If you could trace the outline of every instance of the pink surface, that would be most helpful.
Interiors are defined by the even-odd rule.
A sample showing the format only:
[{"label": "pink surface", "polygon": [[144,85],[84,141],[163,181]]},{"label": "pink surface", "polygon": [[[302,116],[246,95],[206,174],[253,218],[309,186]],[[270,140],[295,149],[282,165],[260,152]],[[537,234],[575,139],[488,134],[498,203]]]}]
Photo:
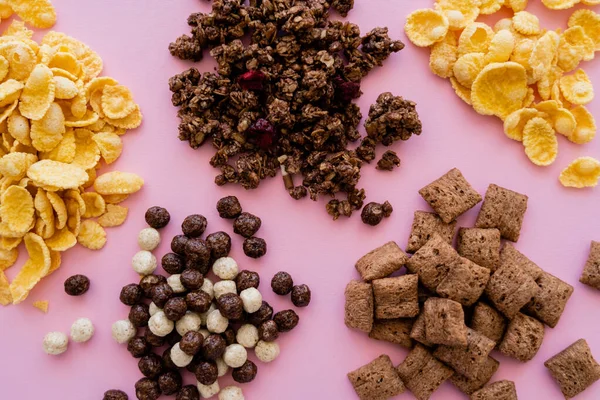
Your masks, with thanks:
[{"label": "pink surface", "polygon": [[[143,191],[126,202],[131,214],[123,227],[108,229],[108,244],[97,253],[79,247],[64,254],[62,268],[40,284],[23,304],[0,310],[0,340],[3,349],[0,379],[0,399],[99,399],[106,389],[119,388],[134,396],[133,385],[140,376],[134,358],[111,338],[110,323],[127,316],[128,308],[118,302],[118,294],[122,285],[138,280],[129,263],[137,249],[136,233],[145,226],[143,215],[147,207],[158,204],[171,210],[172,222],[162,233],[165,239],[177,233],[184,215],[200,212],[209,218],[209,231],[232,230],[229,222],[218,218],[214,205],[222,195],[236,194],[245,208],[263,219],[260,235],[268,241],[269,252],[259,263],[243,256],[240,238],[234,235],[234,255],[243,268],[259,271],[263,279],[261,287],[266,299],[278,310],[292,306],[288,299],[277,298],[268,287],[271,276],[280,269],[289,271],[298,283],[308,283],[314,292],[311,307],[300,310],[300,327],[280,338],[281,357],[270,365],[259,364],[257,380],[243,387],[247,399],[347,399],[356,398],[345,374],[386,352],[397,365],[408,351],[391,344],[373,340],[343,325],[344,287],[349,280],[359,277],[352,266],[362,254],[392,239],[405,247],[414,209],[429,209],[417,192],[419,188],[456,166],[482,195],[491,182],[529,195],[529,206],[518,248],[545,269],[576,287],[558,327],[547,330],[542,348],[532,361],[524,365],[494,353],[502,364],[494,380],[514,379],[520,399],[563,398],[542,363],[548,358],[581,337],[586,338],[596,356],[600,360],[600,325],[598,321],[599,293],[577,282],[592,239],[600,240],[600,189],[579,191],[562,188],[557,180],[560,170],[580,155],[600,156],[600,140],[580,147],[561,139],[558,161],[549,168],[538,168],[528,161],[520,144],[504,137],[499,119],[480,116],[455,96],[449,84],[428,72],[428,51],[411,46],[401,29],[406,15],[413,9],[432,6],[432,0],[359,0],[349,17],[365,32],[378,25],[389,26],[391,36],[406,41],[407,47],[363,81],[363,95],[359,102],[364,115],[381,91],[390,91],[416,101],[424,127],[422,135],[395,146],[402,160],[402,168],[390,174],[365,166],[362,181],[371,201],[391,200],[395,213],[375,229],[362,224],[359,217],[332,222],[324,212],[324,202],[294,201],[283,191],[280,177],[263,183],[258,191],[246,192],[236,187],[217,188],[213,183],[215,172],[208,164],[209,148],[194,151],[178,140],[176,110],[171,106],[167,78],[189,66],[170,57],[166,46],[180,34],[187,33],[186,18],[191,12],[208,10],[208,3],[195,0],[107,0],[99,1],[53,0],[60,20],[55,28],[84,41],[104,57],[106,73],[132,88],[145,116],[143,127],[124,136],[125,152],[114,168],[139,173],[147,180]],[[58,358],[44,355],[41,343],[46,331],[69,331],[72,321],[85,315],[96,324],[96,336],[87,344],[71,343],[67,352]],[[64,279],[78,272],[91,277],[91,291],[79,298],[68,297],[62,290]],[[551,12],[533,0],[530,9],[537,12],[546,28],[564,27],[570,12]],[[465,397],[447,382],[432,398],[453,400]],[[596,85],[600,85],[600,61],[592,61],[584,65]],[[30,305],[41,298],[50,301],[50,312],[45,316]],[[459,226],[472,226],[479,206],[459,219]],[[600,399],[600,382],[577,399]],[[600,118],[600,100],[589,105],[596,118]],[[169,239],[155,253],[159,257],[168,251]],[[210,60],[198,65],[202,70],[212,67]],[[17,266],[8,271],[10,278],[16,274]],[[412,398],[408,392],[398,398]]]}]

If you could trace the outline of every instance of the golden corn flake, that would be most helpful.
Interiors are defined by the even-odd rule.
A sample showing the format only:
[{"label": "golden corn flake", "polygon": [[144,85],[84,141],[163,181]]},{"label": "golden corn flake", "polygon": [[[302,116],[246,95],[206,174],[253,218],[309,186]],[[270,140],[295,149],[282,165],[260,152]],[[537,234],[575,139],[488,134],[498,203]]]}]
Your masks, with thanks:
[{"label": "golden corn flake", "polygon": [[31,154],[20,152],[15,152],[4,155],[0,159],[0,175],[10,178],[13,181],[19,181],[25,176],[29,167],[37,161],[37,157]]},{"label": "golden corn flake", "polygon": [[38,215],[41,220],[48,224],[54,224],[54,217],[53,208],[46,191],[40,188],[38,190],[34,199],[34,207]]},{"label": "golden corn flake", "polygon": [[5,107],[11,104],[15,101],[19,99],[22,90],[24,86],[21,82],[13,79],[10,79],[0,84],[0,108]]},{"label": "golden corn flake", "polygon": [[118,204],[126,200],[129,196],[128,194],[115,194],[111,195],[103,195],[104,199],[107,204]]},{"label": "golden corn flake", "polygon": [[53,222],[49,224],[48,224],[44,221],[41,219],[37,219],[35,223],[34,232],[38,235],[44,239],[47,239],[53,236],[55,232],[55,226]]},{"label": "golden corn flake", "polygon": [[38,64],[34,69],[28,79],[22,92],[19,105],[20,113],[27,118],[34,120],[38,120],[42,118],[50,107],[54,100],[55,90],[55,86],[52,71],[46,66],[42,64]]},{"label": "golden corn flake", "polygon": [[555,100],[562,106],[566,108],[568,108],[572,107],[572,104],[565,99],[561,91],[560,86],[560,81],[558,80],[552,85],[550,99]]},{"label": "golden corn flake", "polygon": [[540,32],[540,22],[537,16],[533,14],[526,11],[518,11],[513,17],[513,26],[516,31],[524,35],[534,35]]},{"label": "golden corn flake", "polygon": [[505,0],[482,0],[480,7],[480,14],[485,15],[489,15],[494,13],[498,11],[502,6],[505,2]]},{"label": "golden corn flake", "polygon": [[103,158],[107,164],[110,164],[117,160],[122,152],[123,146],[121,138],[117,134],[110,132],[100,132],[92,136],[92,138],[97,145]]},{"label": "golden corn flake", "polygon": [[585,5],[591,6],[600,5],[600,0],[581,0],[581,3]]},{"label": "golden corn flake", "polygon": [[590,10],[585,9],[581,9],[574,12],[571,16],[568,21],[568,27],[578,26],[582,27],[586,35],[594,41],[596,50],[600,50],[600,15]]},{"label": "golden corn flake", "polygon": [[6,306],[7,305],[12,304],[13,301],[10,289],[10,283],[7,278],[3,271],[0,271],[0,305]]},{"label": "golden corn flake", "polygon": [[462,86],[470,89],[472,86],[474,81],[485,66],[486,65],[484,53],[468,53],[458,58],[453,69],[453,75]]},{"label": "golden corn flake", "polygon": [[495,23],[493,29],[496,33],[502,30],[511,30],[511,32],[514,28],[512,26],[512,19],[510,18],[502,18]]},{"label": "golden corn flake", "polygon": [[78,40],[68,36],[63,33],[55,32],[50,32],[42,38],[42,42],[52,46],[57,46],[59,47],[66,46],[70,53],[74,54],[81,63],[85,74],[84,80],[87,82],[98,76],[102,70],[103,66],[102,60],[97,53],[92,50],[86,45]]},{"label": "golden corn flake", "polygon": [[[449,32],[444,40],[441,41],[434,44],[431,49],[429,65],[432,72],[437,75],[443,78],[450,78],[453,74],[453,66],[457,59],[457,48],[456,39],[454,36],[453,32]],[[450,37],[451,39],[445,39]]]},{"label": "golden corn flake", "polygon": [[65,126],[70,127],[77,127],[81,128],[86,127],[93,124],[98,121],[100,115],[90,110],[86,110],[83,116],[77,117],[74,115],[68,116],[65,121]]},{"label": "golden corn flake", "polygon": [[539,96],[544,100],[549,100],[552,95],[552,89],[555,83],[557,83],[563,75],[563,71],[559,67],[555,66],[551,66],[547,72],[536,84]]},{"label": "golden corn flake", "polygon": [[10,289],[14,304],[17,304],[25,299],[30,291],[47,273],[51,264],[50,252],[43,239],[39,236],[32,233],[25,234],[24,241],[29,257],[27,261],[10,285]]},{"label": "golden corn flake", "polygon": [[487,52],[493,36],[494,36],[494,32],[487,24],[476,22],[470,24],[464,29],[459,38],[458,45],[458,55],[461,56],[470,53],[485,53]]},{"label": "golden corn flake", "polygon": [[514,36],[511,31],[507,30],[501,30],[493,36],[489,46],[488,52],[485,57],[486,63],[499,62],[504,62],[509,61],[510,58],[515,46],[515,40]]},{"label": "golden corn flake", "polygon": [[32,303],[33,307],[37,308],[38,309],[44,313],[48,313],[49,303],[47,300],[41,300],[39,301],[35,301]]},{"label": "golden corn flake", "polygon": [[547,166],[553,163],[558,155],[558,143],[556,135],[549,122],[540,117],[534,117],[526,123],[523,133],[523,144],[525,148],[525,152],[529,159],[535,164],[539,166]]},{"label": "golden corn flake", "polygon": [[0,217],[3,223],[6,223],[7,227],[14,232],[25,232],[28,230],[32,223],[34,215],[34,208],[33,199],[30,193],[25,188],[18,186],[12,186],[3,192],[0,198]]},{"label": "golden corn flake", "polygon": [[564,71],[567,72],[574,70],[582,60],[591,60],[594,56],[595,46],[593,40],[586,35],[582,27],[578,26],[575,26],[566,30],[561,34],[558,48],[557,59],[558,66]]},{"label": "golden corn flake", "polygon": [[9,133],[13,138],[26,145],[31,145],[30,131],[30,127],[29,120],[21,115],[16,109],[7,120],[7,128]]},{"label": "golden corn flake", "polygon": [[37,60],[35,53],[31,48],[23,43],[15,41],[11,41],[0,44],[0,55],[8,61],[9,65],[8,78],[22,81],[27,79],[34,68]]},{"label": "golden corn flake", "polygon": [[[412,43],[420,47],[427,47],[432,45],[436,42],[442,40],[448,31],[449,24],[447,18],[440,12],[430,9],[420,9],[411,13],[408,17],[404,28],[407,36]],[[112,92],[111,88],[115,87],[107,86],[102,96],[103,100],[102,104],[103,108],[107,105],[104,100],[106,95],[104,93],[108,93]],[[123,117],[112,117],[108,114],[112,118],[121,118]]]},{"label": "golden corn flake", "polygon": [[476,20],[479,15],[481,2],[480,0],[438,0],[435,4],[435,9],[442,12],[448,18],[450,29],[455,30],[463,29],[468,25]]},{"label": "golden corn flake", "polygon": [[72,202],[67,203],[67,210],[69,214],[73,214],[73,208],[75,207],[79,209],[81,215],[85,214],[86,210],[86,204],[81,194],[78,190],[70,190],[64,193],[64,197],[65,201],[71,200]]},{"label": "golden corn flake", "polygon": [[101,226],[106,227],[112,227],[119,226],[124,223],[127,217],[128,213],[128,208],[117,205],[111,204],[106,204],[106,211],[103,215],[98,218],[98,222]]},{"label": "golden corn flake", "polygon": [[61,253],[57,251],[50,250],[50,254],[51,262],[50,267],[46,276],[50,275],[52,273],[58,269],[61,265],[62,260]]},{"label": "golden corn flake", "polygon": [[12,8],[9,3],[10,3],[10,0],[0,0],[0,18],[4,20],[10,18],[13,14],[14,12]]},{"label": "golden corn flake", "polygon": [[69,164],[73,162],[76,152],[76,145],[74,132],[71,128],[65,131],[65,132],[59,144],[53,149],[49,152],[46,153],[42,153],[41,158],[44,159],[48,159],[60,162]]},{"label": "golden corn flake", "polygon": [[477,77],[473,84],[472,88],[471,99],[475,110],[479,113],[485,115],[495,115],[502,119],[511,113],[519,109],[528,93],[527,81],[525,70],[522,65],[512,62],[506,62],[504,63],[493,63],[486,66]]},{"label": "golden corn flake", "polygon": [[553,31],[548,31],[537,40],[534,45],[529,62],[532,68],[534,82],[538,81],[548,74],[551,68],[556,55],[560,39],[559,35]]},{"label": "golden corn flake", "polygon": [[67,228],[76,236],[79,234],[81,225],[81,215],[80,211],[78,207],[74,208],[69,208],[69,205],[73,203],[73,201],[69,201],[71,202],[66,202],[68,211]]},{"label": "golden corn flake", "polygon": [[[97,77],[92,80],[87,84],[85,86],[85,95],[89,100],[94,92],[98,91],[101,98],[103,90],[105,86],[112,86],[120,84],[114,78],[108,77],[102,76],[104,77]],[[101,100],[100,103],[101,105]]]},{"label": "golden corn flake", "polygon": [[127,194],[132,194],[140,190],[144,184],[144,180],[136,174],[116,171],[112,171],[98,176],[94,184],[94,188],[96,192],[102,195]]},{"label": "golden corn flake", "polygon": [[15,100],[12,104],[1,109],[0,110],[0,123],[4,123],[8,118],[15,110],[18,104],[18,100]]},{"label": "golden corn flake", "polygon": [[0,236],[0,249],[7,250],[11,250],[17,248],[20,243],[21,243],[22,239],[22,237],[11,238],[11,237],[2,236],[1,238]]},{"label": "golden corn flake", "polygon": [[527,6],[528,2],[528,0],[505,0],[504,5],[509,8],[513,10],[515,13],[518,12],[525,10]]},{"label": "golden corn flake", "polygon": [[578,69],[574,74],[565,76],[560,79],[560,86],[561,92],[566,99],[568,101],[573,104],[580,105],[585,105],[592,101],[594,97],[594,90],[591,82],[584,70]]},{"label": "golden corn flake", "polygon": [[37,28],[44,29],[52,27],[56,21],[56,13],[54,8],[50,1],[51,0],[10,0],[9,4],[14,12],[24,21]]},{"label": "golden corn flake", "polygon": [[93,186],[93,184],[97,176],[97,172],[95,168],[91,168],[91,169],[86,170],[87,176],[88,174],[88,180],[81,186],[85,189],[86,189]]},{"label": "golden corn flake", "polygon": [[547,8],[555,10],[561,10],[571,8],[577,4],[581,0],[542,0],[542,2]]},{"label": "golden corn flake", "polygon": [[584,144],[593,140],[596,135],[596,124],[593,115],[583,106],[578,106],[570,110],[576,121],[576,127],[572,135],[568,136],[568,139],[573,142],[579,144]]},{"label": "golden corn flake", "polygon": [[470,89],[463,86],[457,81],[455,77],[451,77],[450,80],[452,88],[454,89],[457,96],[466,103],[470,105],[472,104],[471,99],[471,91]]},{"label": "golden corn flake", "polygon": [[566,168],[560,174],[559,179],[563,186],[568,187],[578,188],[593,187],[597,186],[600,179],[600,161],[597,160],[591,157],[580,157],[575,160]]},{"label": "golden corn flake", "polygon": [[79,166],[85,170],[93,168],[97,165],[100,158],[100,150],[93,138],[94,133],[86,129],[75,129],[75,137],[76,151],[73,164]]},{"label": "golden corn flake", "polygon": [[84,169],[75,165],[63,163],[51,160],[42,160],[35,163],[28,169],[27,176],[38,186],[62,189],[69,189],[76,188],[83,184],[88,179]]},{"label": "golden corn flake", "polygon": [[30,135],[33,147],[39,151],[46,152],[53,150],[63,139],[63,135],[66,131],[65,126],[65,120],[63,112],[60,106],[56,103],[52,103],[45,114],[42,119],[31,122]]},{"label": "golden corn flake", "polygon": [[60,197],[57,193],[53,192],[46,192],[47,196],[52,206],[53,211],[56,216],[55,223],[57,229],[62,229],[66,224],[68,215],[67,212],[66,205],[62,197]]},{"label": "golden corn flake", "polygon": [[71,80],[67,78],[60,76],[55,76],[54,80],[56,88],[55,91],[55,98],[60,99],[71,99],[75,97],[78,93],[78,89],[75,83]]},{"label": "golden corn flake", "polygon": [[0,248],[0,271],[3,271],[14,265],[18,257],[18,250],[17,248],[13,248],[9,250],[4,249]]},{"label": "golden corn flake", "polygon": [[106,122],[118,128],[127,129],[134,129],[140,126],[143,118],[140,110],[138,105],[128,116],[120,119],[112,119],[107,117]]},{"label": "golden corn flake", "polygon": [[52,237],[48,238],[45,242],[49,249],[55,251],[60,252],[65,251],[73,247],[77,244],[77,239],[75,235],[66,227],[56,231]]},{"label": "golden corn flake", "polygon": [[77,238],[78,242],[83,246],[92,250],[98,250],[105,246],[106,240],[106,233],[104,228],[95,221],[87,219],[89,220],[84,220],[81,224],[81,229]]},{"label": "golden corn flake", "polygon": [[[109,86],[104,87],[102,94],[102,110],[109,118],[116,119],[124,118],[136,109],[136,104],[133,99],[133,95],[127,87],[121,85]],[[436,36],[436,41],[441,39],[447,34],[447,22],[444,31],[442,35],[438,37],[438,33],[430,33],[429,36]],[[433,28],[433,32],[438,28]]]},{"label": "golden corn flake", "polygon": [[523,141],[523,131],[526,125],[530,120],[538,115],[539,111],[533,108],[522,108],[508,115],[504,121],[504,133],[511,139],[518,141]]},{"label": "golden corn flake", "polygon": [[72,76],[80,77],[82,72],[82,66],[73,54],[65,51],[59,51],[54,54],[49,62],[48,66],[51,68],[57,68],[69,72]]},{"label": "golden corn flake", "polygon": [[9,65],[8,61],[5,57],[1,56],[0,57],[0,80],[4,80],[8,74],[9,70]]},{"label": "golden corn flake", "polygon": [[86,210],[84,214],[83,213],[83,218],[93,218],[101,216],[106,210],[106,205],[105,201],[102,196],[97,193],[93,192],[86,192],[81,195],[84,201],[86,206]]}]

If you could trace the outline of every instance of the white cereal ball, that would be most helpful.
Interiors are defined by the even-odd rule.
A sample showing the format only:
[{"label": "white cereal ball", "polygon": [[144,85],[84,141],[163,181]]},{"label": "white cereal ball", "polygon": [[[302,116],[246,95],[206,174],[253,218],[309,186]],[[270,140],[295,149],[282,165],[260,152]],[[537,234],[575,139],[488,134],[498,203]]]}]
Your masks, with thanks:
[{"label": "white cereal ball", "polygon": [[210,332],[206,329],[200,329],[199,332],[203,337],[205,340],[209,335],[210,337]]},{"label": "white cereal ball", "polygon": [[79,343],[86,342],[91,339],[94,333],[94,327],[90,319],[86,318],[78,318],[72,325],[70,335],[72,340]]},{"label": "white cereal ball", "polygon": [[237,290],[235,282],[230,280],[223,280],[214,284],[213,288],[214,290],[214,296],[217,300],[221,295],[228,293],[232,293],[237,294]]},{"label": "white cereal ball", "polygon": [[214,396],[219,393],[220,389],[218,382],[219,381],[215,381],[213,384],[209,385],[204,385],[199,382],[197,382],[197,388],[202,398],[210,398]]},{"label": "white cereal ball", "polygon": [[232,344],[226,347],[226,349],[223,355],[223,359],[228,366],[232,368],[238,368],[242,366],[247,360],[247,352],[245,348],[241,345],[236,343],[237,344]]},{"label": "white cereal ball", "polygon": [[146,250],[141,250],[134,255],[132,259],[132,266],[135,272],[141,275],[147,275],[152,274],[156,270],[157,266],[157,261],[155,256],[150,252]]},{"label": "white cereal ball", "polygon": [[150,227],[144,229],[140,231],[138,237],[138,241],[139,247],[143,250],[152,251],[157,248],[160,243],[160,233],[155,229]]},{"label": "white cereal ball", "polygon": [[203,283],[203,284],[200,288],[200,290],[208,294],[211,298],[212,300],[214,297],[214,291],[213,284],[211,280],[205,277]]},{"label": "white cereal ball", "polygon": [[240,293],[240,298],[242,299],[243,305],[244,310],[248,313],[253,313],[259,310],[262,304],[262,295],[255,287],[251,287],[244,290]]},{"label": "white cereal ball", "polygon": [[163,311],[153,302],[151,302],[149,306],[149,313],[151,317],[159,311]]},{"label": "white cereal ball", "polygon": [[227,328],[229,323],[228,319],[222,316],[219,310],[213,310],[207,317],[207,328],[210,332],[215,333],[224,333]]},{"label": "white cereal ball", "polygon": [[211,268],[216,276],[223,280],[233,280],[238,274],[238,264],[233,258],[229,257],[223,257],[216,260]]},{"label": "white cereal ball", "polygon": [[219,400],[243,400],[245,399],[241,388],[234,386],[229,386],[222,389],[219,394],[218,397]]},{"label": "white cereal ball", "polygon": [[227,374],[229,367],[225,362],[222,357],[220,357],[216,359],[216,363],[218,371],[218,377],[221,377]]},{"label": "white cereal ball", "polygon": [[168,319],[163,311],[159,309],[155,314],[151,316],[148,322],[148,327],[152,333],[158,336],[163,337],[167,335],[173,331],[174,326],[174,322]]},{"label": "white cereal ball", "polygon": [[126,343],[136,335],[136,329],[134,325],[128,320],[120,320],[112,323],[112,338],[120,344]]},{"label": "white cereal ball", "polygon": [[239,328],[237,332],[236,339],[238,343],[246,348],[254,348],[259,340],[259,336],[258,329],[253,325],[249,324],[245,324]]},{"label": "white cereal ball", "polygon": [[45,352],[50,355],[58,355],[63,353],[67,350],[68,344],[68,336],[61,332],[50,332],[46,334],[43,340],[43,348]]},{"label": "white cereal ball", "polygon": [[193,360],[193,356],[187,354],[180,349],[180,345],[179,342],[172,346],[170,353],[171,359],[176,366],[182,368],[188,365]]},{"label": "white cereal ball", "polygon": [[213,303],[212,302],[209,308],[205,313],[201,313],[200,316],[201,320],[201,324],[202,326],[206,326],[207,324],[207,319],[209,314],[213,311],[217,309],[216,305]]},{"label": "white cereal ball", "polygon": [[275,342],[266,342],[261,340],[257,344],[255,348],[255,353],[258,359],[263,362],[268,363],[276,359],[280,353],[279,345]]},{"label": "white cereal ball", "polygon": [[196,313],[192,312],[187,312],[184,316],[176,322],[176,329],[178,333],[183,337],[187,332],[192,331],[198,331],[201,326],[201,320],[200,316]]},{"label": "white cereal ball", "polygon": [[167,284],[170,286],[174,293],[182,293],[186,291],[186,289],[181,282],[181,278],[180,280],[181,275],[179,274],[173,274],[167,278]]}]

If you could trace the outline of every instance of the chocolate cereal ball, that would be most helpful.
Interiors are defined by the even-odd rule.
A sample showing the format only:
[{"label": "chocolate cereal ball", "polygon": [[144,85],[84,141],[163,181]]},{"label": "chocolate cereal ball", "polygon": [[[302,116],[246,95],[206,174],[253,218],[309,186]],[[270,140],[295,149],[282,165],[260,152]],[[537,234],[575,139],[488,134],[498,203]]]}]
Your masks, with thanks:
[{"label": "chocolate cereal ball", "polygon": [[133,338],[129,341],[127,345],[127,349],[131,354],[135,358],[140,358],[148,354],[151,348],[151,346],[147,341],[145,337],[138,336]]},{"label": "chocolate cereal ball", "polygon": [[211,334],[204,339],[202,349],[203,347],[202,353],[205,359],[213,361],[222,356],[225,351],[227,345],[225,340],[221,336],[217,334]]},{"label": "chocolate cereal ball", "polygon": [[184,255],[185,253],[185,247],[189,239],[187,236],[183,235],[177,235],[172,238],[171,244],[171,248],[172,252],[180,255]]},{"label": "chocolate cereal ball", "polygon": [[202,361],[198,363],[195,372],[195,374],[197,381],[204,385],[211,385],[217,380],[218,376],[218,369],[216,363],[213,361]]},{"label": "chocolate cereal ball", "polygon": [[153,228],[160,229],[164,227],[169,223],[170,219],[170,215],[168,211],[164,208],[157,206],[155,206],[148,209],[145,214],[145,219],[147,224]]},{"label": "chocolate cereal ball", "polygon": [[67,294],[71,296],[78,296],[82,295],[88,291],[90,284],[90,280],[86,276],[78,274],[79,275],[74,275],[66,279],[64,283],[64,289]]},{"label": "chocolate cereal ball", "polygon": [[194,269],[186,269],[181,273],[180,278],[181,283],[187,290],[194,290],[198,289],[202,286],[204,281],[204,277],[202,273]]},{"label": "chocolate cereal ball", "polygon": [[207,219],[203,216],[198,214],[194,214],[186,217],[182,224],[182,231],[187,237],[192,238],[200,237],[204,232],[207,226]]},{"label": "chocolate cereal ball", "polygon": [[256,376],[257,372],[257,365],[250,360],[246,360],[244,364],[241,367],[232,369],[232,376],[234,380],[239,383],[248,383],[254,380]]},{"label": "chocolate cereal ball", "polygon": [[258,273],[251,271],[246,270],[242,270],[235,278],[236,286],[238,293],[248,288],[252,287],[258,289],[260,282],[260,277]]},{"label": "chocolate cereal ball", "polygon": [[164,271],[170,274],[177,274],[181,273],[184,269],[185,265],[184,259],[180,255],[173,253],[167,253],[162,257],[161,262],[162,267]]},{"label": "chocolate cereal ball", "polygon": [[279,332],[278,327],[275,321],[271,320],[267,320],[261,324],[258,328],[259,336],[260,340],[267,342],[271,342],[276,340],[279,336]]},{"label": "chocolate cereal ball", "polygon": [[144,295],[148,298],[152,298],[152,291],[155,286],[161,283],[166,283],[166,278],[161,275],[150,274],[145,276],[141,278],[140,282],[140,286],[144,292]]},{"label": "chocolate cereal ball", "polygon": [[204,313],[208,311],[212,303],[212,299],[210,295],[205,292],[201,290],[196,290],[187,294],[185,298],[188,309],[195,312],[200,313]]},{"label": "chocolate cereal ball", "polygon": [[168,300],[173,297],[173,291],[171,287],[166,283],[161,283],[154,286],[151,297],[156,306],[163,309],[165,305]]},{"label": "chocolate cereal ball", "polygon": [[172,345],[171,346],[166,348],[163,352],[162,357],[163,363],[165,370],[178,370],[177,366],[173,361],[171,357]]},{"label": "chocolate cereal ball", "polygon": [[231,237],[225,232],[220,231],[211,234],[206,237],[206,241],[211,250],[211,257],[215,260],[223,257],[227,257],[231,249]]},{"label": "chocolate cereal ball", "polygon": [[361,213],[361,218],[364,223],[372,226],[376,226],[381,222],[384,217],[389,217],[393,211],[391,204],[387,200],[382,204],[372,202],[365,205]]},{"label": "chocolate cereal ball", "polygon": [[228,346],[237,342],[236,337],[236,331],[231,328],[227,328],[221,335],[224,339],[225,341],[227,346]]},{"label": "chocolate cereal ball", "polygon": [[158,382],[149,378],[142,378],[136,382],[135,386],[136,396],[138,400],[157,400],[161,394]]},{"label": "chocolate cereal ball", "polygon": [[275,274],[271,281],[271,285],[273,292],[279,295],[285,295],[289,294],[292,290],[293,286],[293,280],[290,274],[284,271],[280,271]]},{"label": "chocolate cereal ball", "polygon": [[206,242],[198,238],[188,239],[185,250],[187,259],[197,263],[201,267],[209,264],[210,259],[211,255],[211,251]]},{"label": "chocolate cereal ball", "polygon": [[137,284],[133,283],[127,285],[122,288],[119,296],[120,300],[123,304],[131,306],[136,304],[140,302],[144,296],[144,292],[141,286]]},{"label": "chocolate cereal ball", "polygon": [[206,275],[210,270],[210,262],[207,262],[203,260],[200,261],[196,260],[186,259],[185,264],[185,269],[193,269],[198,271],[204,275]]},{"label": "chocolate cereal ball", "polygon": [[145,338],[148,343],[149,344],[153,347],[160,347],[164,345],[166,338],[164,337],[159,336],[153,333],[150,329],[146,329],[145,334]]},{"label": "chocolate cereal ball", "polygon": [[176,400],[200,400],[200,398],[198,390],[196,386],[194,385],[186,385],[180,389],[176,396]]},{"label": "chocolate cereal ball", "polygon": [[245,255],[251,258],[257,259],[263,256],[267,253],[267,244],[265,240],[261,238],[256,237],[252,237],[244,240],[243,245],[243,250]]},{"label": "chocolate cereal ball", "polygon": [[163,395],[171,395],[177,393],[182,386],[182,378],[180,374],[177,370],[170,370],[160,375],[158,380],[159,387]]},{"label": "chocolate cereal ball", "polygon": [[277,313],[273,316],[273,319],[277,325],[280,332],[286,332],[290,331],[298,325],[299,319],[298,315],[292,310],[284,310]]},{"label": "chocolate cereal ball", "polygon": [[242,212],[242,208],[240,203],[236,196],[228,196],[219,200],[216,207],[220,217],[223,218],[232,219],[238,217]]},{"label": "chocolate cereal ball", "polygon": [[131,322],[136,328],[141,327],[147,326],[148,322],[150,318],[149,306],[145,304],[137,304],[132,306],[129,313],[128,318]]},{"label": "chocolate cereal ball", "polygon": [[120,390],[116,390],[112,389],[114,390],[109,390],[104,393],[103,400],[128,400],[128,397],[126,393]]},{"label": "chocolate cereal ball", "polygon": [[200,332],[196,331],[189,331],[183,335],[179,345],[181,350],[185,353],[192,356],[197,354],[202,348],[204,338]]},{"label": "chocolate cereal ball", "polygon": [[311,292],[308,286],[304,284],[300,285],[293,286],[291,297],[292,303],[297,307],[304,307],[308,306],[311,300]]},{"label": "chocolate cereal ball", "polygon": [[234,233],[239,234],[247,238],[252,237],[260,228],[262,223],[260,218],[252,214],[245,212],[243,212],[236,218],[233,224]]},{"label": "chocolate cereal ball", "polygon": [[238,320],[242,317],[244,309],[243,308],[243,303],[241,299],[237,294],[231,293],[226,293],[217,298],[217,305],[221,315],[228,319],[233,320]]},{"label": "chocolate cereal ball", "polygon": [[271,319],[273,315],[273,309],[266,301],[262,301],[261,307],[255,312],[247,315],[247,319],[249,323],[258,327],[263,322]]},{"label": "chocolate cereal ball", "polygon": [[169,320],[173,321],[177,321],[182,318],[185,314],[187,310],[187,305],[185,299],[181,297],[174,297],[167,300],[163,309],[165,315]]},{"label": "chocolate cereal ball", "polygon": [[161,357],[154,353],[150,353],[150,354],[143,356],[138,363],[139,369],[143,375],[149,378],[156,378],[162,373],[163,369],[163,361]]}]

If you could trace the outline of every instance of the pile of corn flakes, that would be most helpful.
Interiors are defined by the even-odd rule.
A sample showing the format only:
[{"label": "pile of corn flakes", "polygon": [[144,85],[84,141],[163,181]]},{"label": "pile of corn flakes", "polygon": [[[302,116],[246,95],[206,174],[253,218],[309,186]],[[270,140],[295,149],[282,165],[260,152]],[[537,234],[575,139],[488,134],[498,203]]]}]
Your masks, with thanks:
[{"label": "pile of corn flakes", "polygon": [[[32,40],[33,33],[19,21],[14,21],[0,38],[0,304],[21,303],[40,280],[58,268],[61,262],[60,253],[78,244],[93,250],[102,248],[106,242],[105,227],[118,226],[126,220],[128,209],[118,204],[143,187],[144,180],[135,174],[115,171],[96,176],[102,161],[107,165],[117,161],[123,149],[121,136],[142,124],[142,115],[129,89],[110,77],[99,77],[103,64],[99,56],[86,45],[62,33],[48,32],[39,43]],[[29,257],[13,281],[9,283],[3,271],[15,263],[18,256],[18,246],[23,241]],[[10,0],[10,4],[19,13],[15,5],[23,2]]]},{"label": "pile of corn flakes", "polygon": [[[480,114],[498,116],[504,123],[504,132],[511,139],[522,142],[527,156],[535,165],[547,166],[555,162],[558,152],[557,133],[578,144],[589,143],[596,136],[596,122],[585,106],[594,99],[594,92],[591,81],[579,64],[593,59],[596,51],[600,49],[600,15],[585,9],[575,11],[568,20],[568,30],[547,31],[541,28],[538,17],[526,11],[527,0],[437,0],[433,9],[418,9],[407,17],[405,31],[411,42],[420,47],[430,47],[430,69],[439,77],[448,78],[457,95]],[[573,187],[595,187],[600,179],[600,162],[587,156],[576,160],[562,172],[560,180],[563,185]],[[513,17],[501,19],[493,28],[484,23],[476,21],[479,16],[496,13],[503,5],[515,11]],[[551,9],[562,9],[571,7],[580,1],[544,0],[544,4]],[[600,4],[598,0],[585,0],[585,4]]]}]

